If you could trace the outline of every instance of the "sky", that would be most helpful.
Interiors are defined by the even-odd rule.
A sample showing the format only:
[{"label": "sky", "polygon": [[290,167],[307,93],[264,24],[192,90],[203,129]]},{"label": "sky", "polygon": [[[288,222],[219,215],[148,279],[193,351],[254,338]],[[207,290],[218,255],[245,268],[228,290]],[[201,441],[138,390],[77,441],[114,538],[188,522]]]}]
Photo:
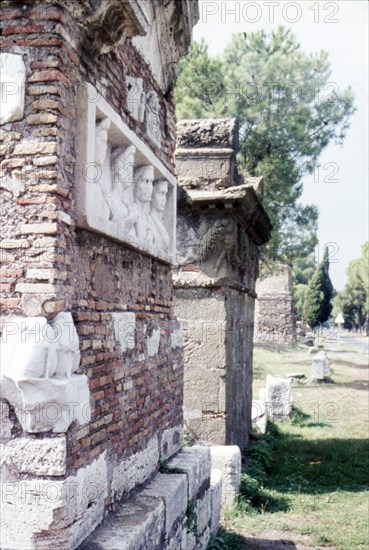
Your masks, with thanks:
[{"label": "sky", "polygon": [[346,270],[350,261],[360,256],[361,246],[369,237],[368,152],[369,147],[368,132],[368,50],[368,2],[364,0],[309,1],[305,0],[299,2],[283,1],[242,1],[200,0],[200,19],[194,29],[193,40],[205,39],[209,47],[209,54],[213,56],[220,55],[230,41],[233,34],[239,32],[251,32],[262,29],[269,31],[282,24],[290,28],[296,35],[303,51],[310,54],[322,49],[328,51],[331,68],[331,89],[344,89],[351,85],[355,97],[354,102],[356,110],[342,146],[331,144],[324,150],[314,174],[303,177],[304,187],[301,203],[318,205],[319,213],[318,245],[315,252],[317,259],[321,259],[327,244],[330,252],[330,276],[336,290],[342,290],[347,280]]}]

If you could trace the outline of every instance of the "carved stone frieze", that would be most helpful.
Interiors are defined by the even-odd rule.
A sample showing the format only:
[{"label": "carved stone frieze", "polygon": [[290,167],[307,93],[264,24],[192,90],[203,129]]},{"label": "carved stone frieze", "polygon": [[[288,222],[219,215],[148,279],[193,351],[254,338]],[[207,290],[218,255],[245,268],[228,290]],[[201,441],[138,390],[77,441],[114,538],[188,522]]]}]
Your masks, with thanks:
[{"label": "carved stone frieze", "polygon": [[237,226],[234,219],[230,216],[219,219],[212,223],[200,242],[200,258],[202,271],[210,274],[216,277],[229,276],[232,270],[240,265],[240,259],[238,255],[238,247]]},{"label": "carved stone frieze", "polygon": [[32,433],[51,431],[55,433],[64,433],[75,419],[80,423],[87,423],[90,419],[89,391],[87,376],[76,373],[80,362],[79,339],[70,313],[61,312],[49,323],[45,317],[31,317],[10,319],[5,323],[0,344],[2,367],[0,390],[1,397],[6,398],[13,408],[24,431]]},{"label": "carved stone frieze", "polygon": [[[173,176],[147,146],[140,140],[90,84],[83,84],[79,91],[78,136],[79,134],[77,172],[77,225],[108,236],[170,263],[174,263],[175,251],[176,182]],[[158,113],[158,101],[155,93],[151,112],[149,100],[148,107],[152,117]]]},{"label": "carved stone frieze", "polygon": [[161,139],[160,120],[159,115],[160,107],[157,94],[152,90],[146,94],[146,126],[147,134],[149,138],[153,143],[159,147],[161,146]]},{"label": "carved stone frieze", "polygon": [[142,78],[136,78],[129,76],[126,77],[127,99],[127,109],[128,111],[134,119],[140,122],[144,122],[144,117],[146,101],[145,93],[143,91],[143,82]]}]

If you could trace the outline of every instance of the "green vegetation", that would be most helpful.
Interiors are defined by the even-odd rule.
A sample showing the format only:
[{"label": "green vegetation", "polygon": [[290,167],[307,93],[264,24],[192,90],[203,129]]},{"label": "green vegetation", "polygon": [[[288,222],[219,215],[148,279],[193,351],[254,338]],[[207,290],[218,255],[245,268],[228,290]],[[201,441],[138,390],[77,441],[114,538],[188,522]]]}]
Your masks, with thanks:
[{"label": "green vegetation", "polygon": [[309,282],[311,279],[316,269],[316,263],[314,254],[310,254],[302,258],[297,258],[294,260],[292,272],[293,282],[293,291],[294,301],[298,316],[301,320],[303,318],[303,314],[305,297]]},{"label": "green vegetation", "polygon": [[330,84],[330,67],[327,53],[322,51],[313,55],[305,54],[291,31],[281,27],[267,35],[264,31],[236,34],[220,58],[210,58],[205,42],[193,43],[191,54],[181,61],[181,69],[175,91],[178,118],[237,117],[240,130],[240,147],[239,164],[244,173],[251,176],[263,175],[265,184],[264,203],[274,227],[272,239],[263,248],[264,259],[288,262],[311,253],[315,245],[318,213],[314,205],[303,206],[299,201],[302,193],[302,175],[313,172],[322,151],[332,141],[342,142],[349,124],[349,120],[354,110],[351,90],[333,90]]},{"label": "green vegetation", "polygon": [[189,532],[196,533],[197,527],[197,503],[196,499],[193,499],[189,501],[188,506],[186,511],[187,523],[187,531]]},{"label": "green vegetation", "polygon": [[[333,371],[332,376],[334,383],[321,385],[295,384],[292,391],[295,402],[292,419],[276,424],[270,423],[266,436],[253,442],[246,458],[249,465],[242,475],[241,493],[238,505],[223,514],[221,532],[211,540],[212,550],[244,549],[279,548],[283,540],[301,546],[342,550],[363,550],[368,547],[369,451],[367,423],[368,413],[368,366],[365,357],[347,350],[338,352],[325,346]],[[257,344],[255,351],[255,361],[258,373],[254,381],[254,395],[264,385],[266,373],[283,376],[295,369],[309,376],[311,369],[311,357],[304,346],[293,347],[280,344]]]},{"label": "green vegetation", "polygon": [[343,313],[345,324],[345,328],[354,329],[360,329],[365,327],[367,335],[369,331],[369,241],[362,246],[362,252],[361,257],[350,262],[347,272],[348,281],[343,291],[339,292],[334,301],[334,314]]},{"label": "green vegetation", "polygon": [[332,301],[334,290],[329,275],[329,251],[327,246],[324,252],[324,257],[321,263],[319,263],[308,285],[304,298],[304,309],[303,313],[305,321],[312,327],[315,328],[319,323],[323,323],[329,319],[332,309]]}]

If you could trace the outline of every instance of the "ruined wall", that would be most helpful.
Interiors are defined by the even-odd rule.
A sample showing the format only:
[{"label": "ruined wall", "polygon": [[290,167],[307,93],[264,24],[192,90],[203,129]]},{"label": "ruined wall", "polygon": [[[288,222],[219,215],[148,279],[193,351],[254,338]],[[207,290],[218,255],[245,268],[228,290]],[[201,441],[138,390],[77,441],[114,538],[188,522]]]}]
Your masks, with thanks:
[{"label": "ruined wall", "polygon": [[236,159],[238,132],[236,121],[231,119],[180,121],[177,126],[176,167],[180,189],[178,206],[177,239],[179,267],[174,273],[175,297],[175,311],[184,329],[184,409],[185,425],[192,436],[214,445],[237,445],[242,449],[246,446],[251,425],[251,400],[255,288],[259,259],[258,246],[269,238],[271,225],[258,195],[262,188],[261,177],[245,181],[237,172]]},{"label": "ruined wall", "polygon": [[[152,475],[161,455],[165,459],[180,448],[182,436],[182,342],[178,324],[173,315],[170,259],[162,261],[154,249],[145,253],[127,238],[129,245],[81,223],[77,215],[77,184],[84,167],[79,165],[80,149],[88,137],[80,133],[80,96],[88,107],[107,104],[139,143],[140,151],[135,164],[143,164],[152,157],[157,174],[166,174],[174,193],[172,177],[175,127],[174,110],[170,87],[175,75],[178,59],[187,49],[197,7],[190,14],[181,3],[169,2],[159,15],[157,3],[129,2],[96,2],[93,10],[87,2],[3,2],[1,17],[1,51],[15,55],[24,69],[24,83],[20,73],[21,88],[2,88],[1,103],[20,92],[23,111],[15,109],[1,127],[1,229],[2,319],[14,324],[31,315],[51,321],[60,312],[70,312],[77,331],[81,361],[73,376],[85,376],[88,381],[90,408],[83,418],[70,420],[67,429],[50,437],[50,432],[33,434],[25,431],[8,393],[2,397],[5,432],[2,441],[5,451],[2,509],[3,525],[3,548],[14,547],[76,547],[120,498]],[[149,28],[151,40],[161,52],[162,60],[144,58],[141,53]],[[117,126],[112,125],[107,138],[112,141],[121,139]],[[45,489],[51,481],[58,498],[48,498]],[[10,71],[15,58],[3,58],[5,68]],[[94,95],[87,94],[87,83],[91,84]],[[153,97],[157,101],[151,112],[149,106]],[[14,82],[14,76],[7,76],[5,82]],[[36,464],[43,460],[46,466],[40,469]],[[27,497],[21,494],[20,487],[25,487]],[[32,514],[27,517],[31,502]]]},{"label": "ruined wall", "polygon": [[292,276],[291,267],[287,265],[280,265],[276,272],[269,276],[259,279],[256,286],[256,290],[258,297],[256,302],[255,325],[255,341],[296,343],[296,320],[293,299]]}]

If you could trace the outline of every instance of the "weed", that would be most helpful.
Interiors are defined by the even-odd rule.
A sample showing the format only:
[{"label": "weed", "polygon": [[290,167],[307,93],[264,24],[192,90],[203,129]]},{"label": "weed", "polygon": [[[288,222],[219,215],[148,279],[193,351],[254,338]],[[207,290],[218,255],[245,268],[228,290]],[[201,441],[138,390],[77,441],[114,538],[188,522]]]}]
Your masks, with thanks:
[{"label": "weed", "polygon": [[244,537],[234,532],[230,532],[220,527],[218,534],[217,535],[211,534],[207,549],[208,550],[239,550],[244,547],[245,539]]},{"label": "weed", "polygon": [[160,457],[158,469],[160,473],[166,474],[185,473],[183,469],[175,467],[171,467],[168,462],[168,461]]},{"label": "weed", "polygon": [[[237,506],[223,512],[222,525],[228,531],[220,531],[210,550],[223,550],[237,548],[257,547],[256,537],[266,531],[289,532],[296,546],[323,547],[330,546],[340,550],[366,550],[369,546],[368,529],[369,525],[368,510],[369,485],[368,481],[369,461],[369,449],[367,425],[368,411],[367,391],[368,385],[368,366],[364,367],[362,356],[353,352],[329,350],[330,365],[334,367],[336,384],[302,385],[292,387],[295,403],[291,421],[269,425],[265,436],[255,438],[247,454],[248,467],[241,475],[241,490]],[[285,345],[255,345],[255,361],[273,376],[285,376],[298,366],[308,377],[311,371],[311,358],[302,347],[293,349]],[[256,371],[254,381],[254,396],[264,383]],[[239,535],[239,539],[227,539]]]},{"label": "weed", "polygon": [[197,529],[197,504],[196,499],[193,499],[189,501],[188,506],[186,511],[187,521],[187,532],[196,533]]}]

